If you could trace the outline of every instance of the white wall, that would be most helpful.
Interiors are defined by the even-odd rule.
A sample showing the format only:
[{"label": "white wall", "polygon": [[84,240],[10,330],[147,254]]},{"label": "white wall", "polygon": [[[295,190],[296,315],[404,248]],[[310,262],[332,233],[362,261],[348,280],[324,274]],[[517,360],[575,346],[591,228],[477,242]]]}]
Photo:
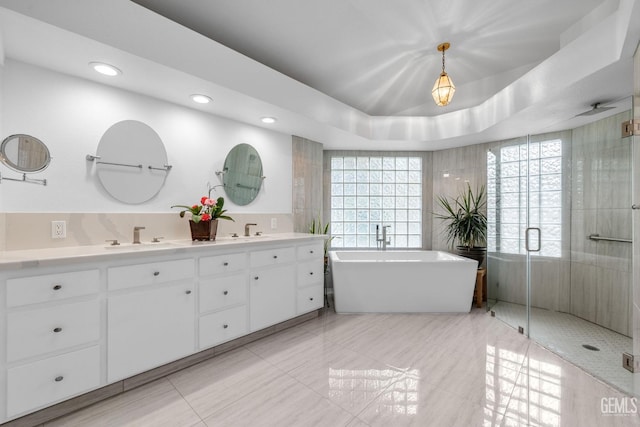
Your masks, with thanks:
[{"label": "white wall", "polygon": [[[48,186],[8,182],[0,184],[0,212],[169,212],[172,204],[194,204],[206,193],[208,181],[214,186],[221,183],[214,171],[222,169],[225,157],[232,147],[242,142],[254,145],[262,158],[264,174],[267,178],[263,183],[263,188],[254,202],[241,208],[225,198],[229,213],[292,213],[292,161],[291,136],[244,124],[140,95],[7,59],[1,75],[3,90],[0,104],[2,137],[15,133],[24,133],[39,137],[49,148],[53,158],[50,167],[33,178],[47,178]],[[95,154],[100,137],[112,124],[124,120],[138,120],[152,127],[163,140],[172,169],[169,173],[164,186],[154,198],[140,205],[127,205],[112,198],[106,193],[94,173],[96,165],[85,160],[85,154]],[[0,164],[4,176],[19,176]],[[224,195],[220,187],[212,195]]]}]

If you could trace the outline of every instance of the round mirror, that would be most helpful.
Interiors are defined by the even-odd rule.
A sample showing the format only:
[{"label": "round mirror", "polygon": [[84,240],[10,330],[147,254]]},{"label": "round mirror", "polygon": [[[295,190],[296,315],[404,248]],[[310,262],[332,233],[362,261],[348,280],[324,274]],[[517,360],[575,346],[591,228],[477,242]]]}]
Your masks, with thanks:
[{"label": "round mirror", "polygon": [[225,159],[223,181],[225,191],[231,201],[238,205],[246,205],[253,201],[257,196],[261,187],[263,178],[262,162],[258,153],[255,148],[248,144],[239,144],[232,149]]},{"label": "round mirror", "polygon": [[154,197],[163,186],[170,168],[167,164],[167,155],[163,142],[157,133],[150,127],[144,123],[133,120],[125,120],[112,125],[104,134],[99,143],[95,159],[97,175],[104,188],[114,198],[125,203],[134,204],[142,203]]},{"label": "round mirror", "polygon": [[47,168],[51,160],[50,153],[46,145],[41,141],[33,136],[22,134],[16,134],[5,138],[0,146],[0,161],[9,168],[18,172],[27,173],[32,173],[41,171]]}]

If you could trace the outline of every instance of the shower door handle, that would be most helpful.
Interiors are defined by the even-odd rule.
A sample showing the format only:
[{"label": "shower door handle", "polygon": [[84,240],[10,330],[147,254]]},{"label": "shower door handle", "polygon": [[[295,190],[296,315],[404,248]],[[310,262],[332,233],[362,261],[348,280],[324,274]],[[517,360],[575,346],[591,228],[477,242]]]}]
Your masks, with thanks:
[{"label": "shower door handle", "polygon": [[[525,247],[528,252],[540,252],[541,248],[541,232],[540,228],[536,227],[528,227],[525,231]],[[537,230],[537,249],[531,249],[530,246],[530,232],[535,230],[536,232]]]}]

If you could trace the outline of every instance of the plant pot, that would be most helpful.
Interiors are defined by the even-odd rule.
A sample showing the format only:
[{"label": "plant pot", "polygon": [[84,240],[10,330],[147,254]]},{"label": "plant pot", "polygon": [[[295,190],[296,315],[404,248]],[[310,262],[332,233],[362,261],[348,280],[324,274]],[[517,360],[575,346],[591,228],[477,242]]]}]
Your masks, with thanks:
[{"label": "plant pot", "polygon": [[216,239],[217,229],[218,225],[218,221],[216,218],[215,220],[195,222],[189,219],[192,241],[211,241]]},{"label": "plant pot", "polygon": [[486,257],[486,251],[487,253],[486,247],[476,247],[470,248],[466,246],[456,246],[456,254],[464,257],[478,261],[478,269],[482,267]]}]

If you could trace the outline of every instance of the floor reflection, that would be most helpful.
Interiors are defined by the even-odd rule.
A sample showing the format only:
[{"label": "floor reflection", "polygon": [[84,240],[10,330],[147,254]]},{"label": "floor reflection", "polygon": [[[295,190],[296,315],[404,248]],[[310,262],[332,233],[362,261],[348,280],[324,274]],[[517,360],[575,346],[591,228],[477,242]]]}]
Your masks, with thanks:
[{"label": "floor reflection", "polygon": [[379,413],[390,413],[399,415],[403,414],[410,415],[416,414],[418,407],[420,370],[416,369],[369,369],[363,370],[337,369],[329,368],[329,397],[342,400],[346,398],[365,400],[375,398],[384,390],[377,403]]},{"label": "floor reflection", "polygon": [[557,364],[542,361],[527,355],[510,401],[507,416],[519,422],[527,425],[532,423],[543,426],[561,426],[562,416],[562,367]]},{"label": "floor reflection", "polygon": [[[531,312],[531,336],[537,342],[599,378],[629,393],[634,393],[634,375],[620,366],[621,353],[633,353],[633,343],[631,338],[567,313],[556,312],[532,307]],[[513,327],[526,325],[526,306],[500,301],[492,307],[498,318]],[[583,344],[593,345],[600,351],[591,351],[583,347]]]}]

